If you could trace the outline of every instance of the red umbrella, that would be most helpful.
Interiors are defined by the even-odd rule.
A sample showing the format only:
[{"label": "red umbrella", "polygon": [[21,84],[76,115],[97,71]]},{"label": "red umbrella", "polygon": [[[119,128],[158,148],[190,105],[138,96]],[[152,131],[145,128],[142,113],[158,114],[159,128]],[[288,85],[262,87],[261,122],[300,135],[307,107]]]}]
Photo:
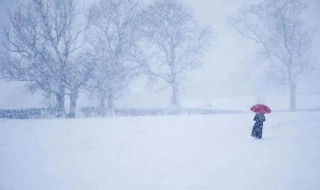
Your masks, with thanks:
[{"label": "red umbrella", "polygon": [[257,105],[253,105],[250,109],[252,111],[256,113],[268,114],[271,113],[271,109],[267,106],[262,104],[255,104]]}]

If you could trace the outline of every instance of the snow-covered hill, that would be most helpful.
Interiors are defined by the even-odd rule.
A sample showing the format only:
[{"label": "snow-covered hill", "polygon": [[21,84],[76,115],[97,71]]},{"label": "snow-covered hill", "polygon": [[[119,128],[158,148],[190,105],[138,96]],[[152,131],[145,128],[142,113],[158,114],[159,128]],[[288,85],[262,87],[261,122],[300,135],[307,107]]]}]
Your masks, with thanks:
[{"label": "snow-covered hill", "polygon": [[299,112],[295,113],[273,113],[267,116],[262,140],[251,139],[250,134],[253,123],[253,113],[222,115],[146,117],[91,119],[61,120],[0,120],[0,190],[139,190],[293,190],[315,190],[320,188],[320,112]]}]

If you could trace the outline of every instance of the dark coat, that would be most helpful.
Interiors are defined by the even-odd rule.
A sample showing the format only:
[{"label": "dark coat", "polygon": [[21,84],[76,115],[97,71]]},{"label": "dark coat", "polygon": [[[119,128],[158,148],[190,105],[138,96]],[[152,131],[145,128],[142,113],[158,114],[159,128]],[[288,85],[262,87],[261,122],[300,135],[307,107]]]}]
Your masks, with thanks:
[{"label": "dark coat", "polygon": [[265,118],[264,114],[257,113],[254,118],[255,123],[253,128],[252,131],[251,136],[256,138],[260,139],[262,138],[263,124],[264,120],[265,122]]}]

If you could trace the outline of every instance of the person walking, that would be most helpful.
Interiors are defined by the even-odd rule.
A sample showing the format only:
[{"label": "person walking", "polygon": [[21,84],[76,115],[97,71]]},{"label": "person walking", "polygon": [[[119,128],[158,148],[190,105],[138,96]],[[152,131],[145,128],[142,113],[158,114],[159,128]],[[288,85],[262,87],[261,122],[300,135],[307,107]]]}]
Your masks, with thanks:
[{"label": "person walking", "polygon": [[262,138],[263,126],[263,122],[265,121],[265,117],[264,114],[260,113],[257,113],[254,118],[255,123],[252,130],[251,136],[255,138],[260,139]]},{"label": "person walking", "polygon": [[264,114],[268,114],[271,113],[271,109],[267,106],[262,104],[256,104],[251,107],[250,110],[256,113],[254,119],[255,123],[252,130],[251,135],[253,137],[257,139],[261,139],[262,138],[263,126],[263,122],[267,121],[266,120]]}]

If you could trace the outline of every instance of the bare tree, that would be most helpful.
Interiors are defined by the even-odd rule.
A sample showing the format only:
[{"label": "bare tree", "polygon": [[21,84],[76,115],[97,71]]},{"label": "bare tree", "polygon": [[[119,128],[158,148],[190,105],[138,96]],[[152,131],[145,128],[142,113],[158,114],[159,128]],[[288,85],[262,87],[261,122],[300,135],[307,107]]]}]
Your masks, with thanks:
[{"label": "bare tree", "polygon": [[107,107],[111,112],[114,106],[114,102],[121,92],[135,76],[141,74],[144,69],[145,71],[145,61],[141,58],[142,53],[139,49],[138,45],[139,37],[139,24],[138,19],[142,6],[138,0],[102,0],[91,7],[90,15],[92,26],[90,41],[94,51],[95,59],[97,65],[93,75],[92,86],[93,92],[100,101],[100,107],[105,108],[105,102],[107,99]]},{"label": "bare tree", "polygon": [[86,53],[82,53],[71,62],[68,66],[68,71],[67,80],[66,82],[68,91],[65,94],[69,96],[69,100],[70,104],[68,117],[70,118],[74,118],[76,114],[77,101],[80,93],[88,90],[88,81],[92,78],[92,74],[94,70],[95,66],[94,58],[90,54]]},{"label": "bare tree", "polygon": [[194,69],[200,62],[200,57],[204,49],[209,43],[211,35],[210,28],[206,27],[200,26],[197,20],[195,19],[191,9],[178,0],[157,0],[146,9],[143,14],[144,32],[148,44],[149,50],[153,51],[152,55],[153,63],[149,65],[153,76],[163,79],[171,88],[171,99],[170,106],[175,109],[180,107],[180,93],[182,80],[186,70]]},{"label": "bare tree", "polygon": [[290,86],[290,111],[296,111],[296,84],[299,78],[299,76],[305,69],[308,66],[307,55],[311,45],[311,34],[308,29],[304,26],[303,20],[301,20],[301,13],[306,7],[301,0],[265,0],[260,3],[241,10],[231,18],[234,27],[244,37],[252,40],[261,45],[263,52],[269,59],[270,67],[283,84]]},{"label": "bare tree", "polygon": [[70,67],[72,62],[78,55],[78,51],[82,44],[79,39],[82,34],[87,28],[88,24],[81,25],[79,22],[79,14],[76,9],[73,0],[37,0],[19,1],[17,0],[9,13],[9,24],[4,28],[5,38],[3,44],[7,52],[1,56],[5,56],[7,61],[1,63],[1,74],[5,79],[14,80],[27,81],[32,89],[36,90],[40,90],[49,96],[54,95],[56,99],[57,116],[62,116],[65,112],[64,108],[65,104],[65,96],[69,86],[68,82],[69,74],[74,73]]}]

